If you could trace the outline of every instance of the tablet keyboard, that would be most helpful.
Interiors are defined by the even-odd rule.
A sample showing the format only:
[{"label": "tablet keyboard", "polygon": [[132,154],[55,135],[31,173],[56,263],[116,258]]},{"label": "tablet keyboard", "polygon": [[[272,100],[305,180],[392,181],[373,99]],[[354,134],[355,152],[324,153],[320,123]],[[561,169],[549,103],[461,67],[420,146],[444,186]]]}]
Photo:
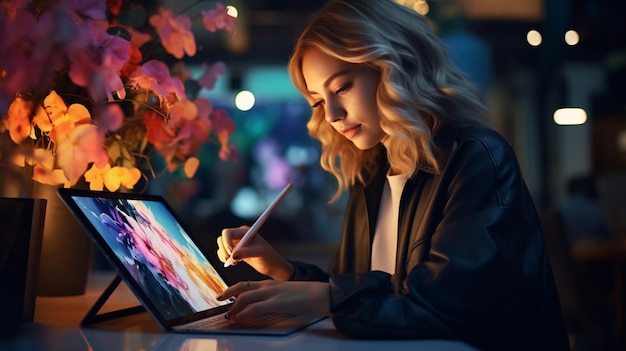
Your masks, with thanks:
[{"label": "tablet keyboard", "polygon": [[294,315],[271,313],[263,316],[253,318],[249,318],[239,321],[235,324],[231,324],[229,320],[225,319],[223,314],[194,322],[189,324],[187,328],[208,329],[240,328],[259,329],[266,328],[277,323],[293,317]]}]

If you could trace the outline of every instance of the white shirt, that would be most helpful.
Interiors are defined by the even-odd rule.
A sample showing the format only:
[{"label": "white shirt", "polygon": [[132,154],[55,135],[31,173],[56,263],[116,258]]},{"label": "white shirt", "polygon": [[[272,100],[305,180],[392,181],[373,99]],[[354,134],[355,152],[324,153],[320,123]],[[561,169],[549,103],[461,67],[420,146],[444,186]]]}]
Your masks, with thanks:
[{"label": "white shirt", "polygon": [[394,275],[396,258],[398,235],[399,205],[403,189],[407,179],[404,175],[387,175],[380,202],[380,206],[376,228],[372,246],[371,269],[384,271]]}]

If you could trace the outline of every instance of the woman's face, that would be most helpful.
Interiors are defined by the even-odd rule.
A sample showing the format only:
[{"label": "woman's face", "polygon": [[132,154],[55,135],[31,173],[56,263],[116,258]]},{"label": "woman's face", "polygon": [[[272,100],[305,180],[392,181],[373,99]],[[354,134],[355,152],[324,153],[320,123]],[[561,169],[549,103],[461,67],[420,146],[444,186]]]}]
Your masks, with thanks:
[{"label": "woman's face", "polygon": [[378,83],[378,78],[374,72],[362,65],[348,63],[330,56],[315,48],[310,48],[304,54],[302,64],[302,71],[309,95],[309,99],[314,109],[322,109],[326,120],[336,131],[352,142],[358,149],[365,150],[372,148],[386,136],[379,124],[379,113],[376,101],[376,91]]}]

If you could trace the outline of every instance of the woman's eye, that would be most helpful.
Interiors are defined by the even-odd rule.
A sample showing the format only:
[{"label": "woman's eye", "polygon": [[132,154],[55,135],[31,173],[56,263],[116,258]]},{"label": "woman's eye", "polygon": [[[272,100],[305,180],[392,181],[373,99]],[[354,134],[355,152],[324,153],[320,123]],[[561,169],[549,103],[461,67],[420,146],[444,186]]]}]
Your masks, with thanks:
[{"label": "woman's eye", "polygon": [[320,100],[316,102],[311,105],[312,108],[316,108],[320,106],[322,106],[320,105],[324,102],[321,100]]},{"label": "woman's eye", "polygon": [[347,91],[351,88],[352,84],[345,84],[335,91],[335,94],[340,94]]}]

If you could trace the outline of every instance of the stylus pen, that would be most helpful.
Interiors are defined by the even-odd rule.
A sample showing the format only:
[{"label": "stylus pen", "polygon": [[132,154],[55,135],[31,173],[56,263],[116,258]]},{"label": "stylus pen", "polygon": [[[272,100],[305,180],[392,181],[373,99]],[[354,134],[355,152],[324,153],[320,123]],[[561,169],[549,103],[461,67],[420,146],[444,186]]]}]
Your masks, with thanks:
[{"label": "stylus pen", "polygon": [[292,184],[288,183],[281,191],[278,195],[260,216],[244,235],[235,247],[232,252],[224,264],[224,267],[229,267],[234,263],[232,257],[237,250],[244,246],[256,235],[260,228],[265,222],[285,196],[292,188]]}]

